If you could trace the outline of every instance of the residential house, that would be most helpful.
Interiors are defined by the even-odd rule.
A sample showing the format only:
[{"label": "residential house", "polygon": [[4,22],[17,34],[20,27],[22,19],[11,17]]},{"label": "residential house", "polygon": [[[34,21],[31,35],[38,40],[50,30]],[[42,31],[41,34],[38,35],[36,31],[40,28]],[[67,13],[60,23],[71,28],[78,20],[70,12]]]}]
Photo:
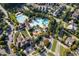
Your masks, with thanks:
[{"label": "residential house", "polygon": [[58,9],[53,13],[53,16],[59,16],[61,12],[65,9],[65,5],[61,4],[63,5],[60,5]]},{"label": "residential house", "polygon": [[72,15],[72,18],[75,19],[79,19],[79,9],[76,9]]},{"label": "residential house", "polygon": [[17,38],[16,46],[18,47],[19,43],[21,48],[26,42],[27,42],[21,33],[20,33]]},{"label": "residential house", "polygon": [[33,7],[39,11],[46,12],[48,11],[48,6],[45,4],[33,4]]},{"label": "residential house", "polygon": [[73,30],[77,30],[77,27],[78,29],[76,22],[75,24],[73,20],[71,20],[70,22],[69,20],[69,24],[67,28],[68,29]]},{"label": "residential house", "polygon": [[70,47],[72,46],[75,41],[75,39],[71,37],[68,37],[65,42],[66,45]]}]

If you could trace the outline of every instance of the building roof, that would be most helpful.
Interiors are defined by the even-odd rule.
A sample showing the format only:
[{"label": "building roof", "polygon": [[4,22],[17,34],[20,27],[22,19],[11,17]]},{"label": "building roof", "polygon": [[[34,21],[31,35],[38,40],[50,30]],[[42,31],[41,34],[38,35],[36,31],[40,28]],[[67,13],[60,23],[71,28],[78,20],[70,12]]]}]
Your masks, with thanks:
[{"label": "building roof", "polygon": [[75,40],[76,39],[71,38],[73,37],[68,37],[65,42],[65,44],[68,44],[66,45],[71,46]]},{"label": "building roof", "polygon": [[79,17],[79,9],[76,9],[74,13],[72,15],[73,18],[76,19]]},{"label": "building roof", "polygon": [[67,28],[68,29],[78,30],[77,29],[77,24],[74,23],[72,19],[69,23],[69,24]]},{"label": "building roof", "polygon": [[72,25],[71,23],[67,28],[70,29],[77,30],[77,27]]}]

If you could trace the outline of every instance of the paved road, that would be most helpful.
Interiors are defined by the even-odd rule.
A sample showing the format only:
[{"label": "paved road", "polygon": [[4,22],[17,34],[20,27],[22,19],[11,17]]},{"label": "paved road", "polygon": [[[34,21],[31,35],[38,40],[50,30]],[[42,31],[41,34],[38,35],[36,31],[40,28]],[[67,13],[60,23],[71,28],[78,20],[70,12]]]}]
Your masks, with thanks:
[{"label": "paved road", "polygon": [[8,15],[6,10],[0,5],[0,11],[1,9],[4,14],[5,14],[6,18],[8,18]]}]

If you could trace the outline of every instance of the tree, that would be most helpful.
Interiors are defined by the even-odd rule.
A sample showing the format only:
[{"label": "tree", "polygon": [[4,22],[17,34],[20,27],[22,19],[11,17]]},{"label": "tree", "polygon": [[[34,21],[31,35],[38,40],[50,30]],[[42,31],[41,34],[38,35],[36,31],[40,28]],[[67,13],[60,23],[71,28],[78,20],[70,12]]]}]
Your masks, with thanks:
[{"label": "tree", "polygon": [[79,39],[77,42],[76,40],[76,44],[79,48]]},{"label": "tree", "polygon": [[0,41],[2,41],[2,38],[0,38]]},{"label": "tree", "polygon": [[11,49],[15,47],[12,43],[10,46]]},{"label": "tree", "polygon": [[54,33],[56,33],[57,23],[55,19],[51,20],[50,19],[48,26],[48,32],[56,34]]},{"label": "tree", "polygon": [[79,28],[78,28],[75,33],[75,34],[79,39]]},{"label": "tree", "polygon": [[4,41],[0,41],[0,45],[4,45]]},{"label": "tree", "polygon": [[24,49],[20,49],[20,51],[18,51],[17,55],[22,56],[26,56],[26,55],[23,50]]},{"label": "tree", "polygon": [[2,45],[2,48],[6,48],[7,46],[6,45]]},{"label": "tree", "polygon": [[47,39],[45,40],[44,41],[44,45],[47,47],[49,47],[50,43],[48,39]]},{"label": "tree", "polygon": [[35,41],[37,44],[42,40],[42,36],[38,36]]},{"label": "tree", "polygon": [[9,20],[13,22],[14,22],[15,27],[16,26],[19,25],[18,21],[16,19],[15,13],[10,13],[9,15],[10,19]]},{"label": "tree", "polygon": [[56,30],[56,35],[57,35],[61,37],[65,36],[64,35],[64,30],[62,22],[59,22]]},{"label": "tree", "polygon": [[17,51],[16,47],[13,47],[13,53],[16,53]]},{"label": "tree", "polygon": [[41,51],[41,49],[39,48],[36,50],[39,54]]},{"label": "tree", "polygon": [[67,9],[65,14],[63,18],[64,21],[69,21],[71,18],[71,14],[70,10],[72,9],[68,8],[70,9]]},{"label": "tree", "polygon": [[75,50],[77,47],[78,46],[74,44],[71,48],[71,50]]},{"label": "tree", "polygon": [[13,12],[15,10],[17,10],[17,8],[22,8],[20,7],[24,5],[24,3],[17,3],[19,4],[15,3],[10,3],[12,4],[7,3],[5,4],[1,4],[5,9]]},{"label": "tree", "polygon": [[7,54],[2,54],[2,56],[7,56]]}]

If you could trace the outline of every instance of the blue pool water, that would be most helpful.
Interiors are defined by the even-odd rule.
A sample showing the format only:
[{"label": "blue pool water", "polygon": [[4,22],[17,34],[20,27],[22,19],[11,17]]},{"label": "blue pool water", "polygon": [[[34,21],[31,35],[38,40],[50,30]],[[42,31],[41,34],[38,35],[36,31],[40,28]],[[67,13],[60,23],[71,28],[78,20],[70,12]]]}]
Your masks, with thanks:
[{"label": "blue pool water", "polygon": [[38,18],[34,19],[36,20],[32,20],[32,23],[30,24],[32,27],[35,26],[39,25],[40,26],[44,26],[42,25],[48,26],[48,19],[44,18],[46,19]]},{"label": "blue pool water", "polygon": [[17,15],[16,18],[19,23],[24,23],[27,17],[25,15],[21,14],[19,15]]}]

